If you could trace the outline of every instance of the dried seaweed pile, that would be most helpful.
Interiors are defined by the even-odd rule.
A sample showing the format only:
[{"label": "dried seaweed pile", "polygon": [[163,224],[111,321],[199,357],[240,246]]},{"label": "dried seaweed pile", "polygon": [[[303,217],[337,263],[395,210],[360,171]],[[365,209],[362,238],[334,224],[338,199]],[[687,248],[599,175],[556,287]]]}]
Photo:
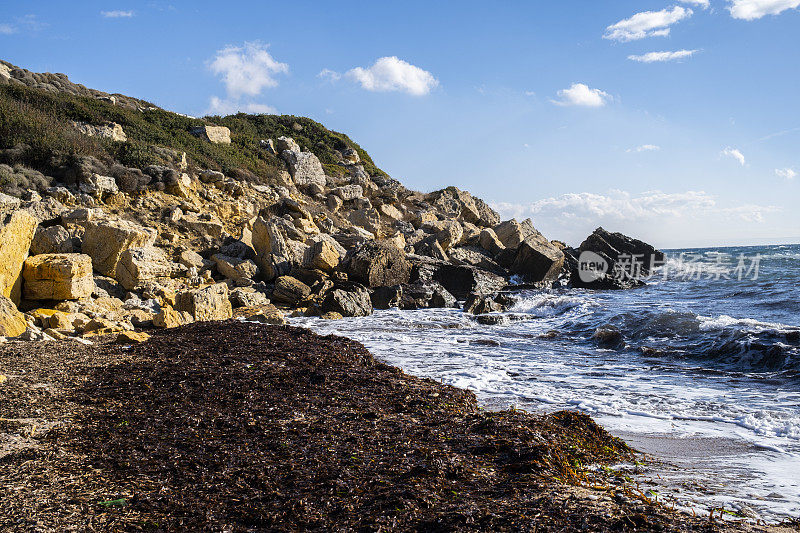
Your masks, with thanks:
[{"label": "dried seaweed pile", "polygon": [[[418,530],[670,530],[705,529],[705,524],[640,501],[609,497],[564,483],[603,484],[613,497],[611,480],[590,476],[584,465],[629,459],[631,451],[584,415],[564,412],[538,417],[519,412],[488,413],[478,409],[472,393],[407,375],[375,360],[360,343],[337,337],[321,337],[302,329],[227,322],[198,324],[155,334],[147,343],[130,347],[108,344],[88,348],[71,343],[0,347],[0,368],[13,377],[0,388],[0,436],[14,436],[29,441],[0,457],[0,529],[181,530],[413,529]],[[33,419],[49,420],[46,432],[30,431]]]}]

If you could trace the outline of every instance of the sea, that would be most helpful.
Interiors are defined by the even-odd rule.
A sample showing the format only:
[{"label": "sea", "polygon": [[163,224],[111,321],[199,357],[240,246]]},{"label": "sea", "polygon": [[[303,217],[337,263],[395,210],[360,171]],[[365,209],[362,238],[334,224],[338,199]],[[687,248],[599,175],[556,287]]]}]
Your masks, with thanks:
[{"label": "sea", "polygon": [[515,292],[516,303],[490,326],[457,309],[376,311],[371,317],[329,321],[316,318],[296,318],[291,321],[323,334],[339,334],[362,342],[380,359],[410,373],[474,391],[484,409],[515,408],[537,413],[568,409],[587,413],[610,432],[623,438],[649,458],[633,471],[635,482],[645,494],[690,512],[701,514],[714,510],[725,517],[771,522],[800,517],[800,245],[669,250],[665,264],[646,279],[645,287],[622,291],[598,291],[564,288]]}]

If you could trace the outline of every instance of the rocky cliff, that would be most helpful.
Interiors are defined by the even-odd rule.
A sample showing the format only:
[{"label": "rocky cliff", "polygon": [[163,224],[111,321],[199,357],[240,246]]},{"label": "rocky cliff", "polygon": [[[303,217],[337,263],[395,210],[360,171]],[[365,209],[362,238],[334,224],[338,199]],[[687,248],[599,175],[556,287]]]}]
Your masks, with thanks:
[{"label": "rocky cliff", "polygon": [[[241,114],[199,119],[165,111],[143,100],[91,90],[71,82],[62,74],[37,74],[0,61],[0,332],[1,336],[29,339],[78,338],[239,317],[281,324],[286,313],[322,315],[327,318],[367,315],[375,308],[451,307],[466,299],[468,312],[481,313],[501,309],[506,299],[496,297],[511,281],[548,286],[575,278],[576,252],[544,237],[529,221],[503,221],[484,201],[454,187],[428,193],[409,190],[378,168],[366,152],[348,137],[303,117]],[[624,240],[603,233],[580,248],[596,249],[611,261],[628,250]],[[612,280],[599,288],[616,287]]]}]

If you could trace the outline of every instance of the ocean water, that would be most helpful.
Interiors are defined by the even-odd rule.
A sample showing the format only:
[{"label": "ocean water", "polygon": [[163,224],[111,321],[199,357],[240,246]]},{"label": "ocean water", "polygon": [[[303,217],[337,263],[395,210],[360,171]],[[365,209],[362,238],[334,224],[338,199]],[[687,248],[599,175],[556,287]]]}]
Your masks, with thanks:
[{"label": "ocean water", "polygon": [[534,412],[573,408],[590,414],[606,428],[666,462],[663,466],[638,477],[644,486],[653,486],[661,498],[697,512],[719,507],[768,521],[800,516],[800,245],[668,251],[668,262],[640,289],[606,292],[566,289],[519,292],[515,306],[495,325],[483,325],[459,310],[379,311],[370,317],[327,322],[316,318],[292,319],[293,324],[353,338],[365,344],[377,357],[408,372],[469,389],[489,408],[514,406]]}]

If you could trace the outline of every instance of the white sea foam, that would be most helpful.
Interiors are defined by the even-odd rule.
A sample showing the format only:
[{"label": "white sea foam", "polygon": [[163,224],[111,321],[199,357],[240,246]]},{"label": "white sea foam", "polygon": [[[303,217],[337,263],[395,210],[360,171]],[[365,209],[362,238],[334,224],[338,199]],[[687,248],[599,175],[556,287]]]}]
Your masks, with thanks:
[{"label": "white sea foam", "polygon": [[796,331],[800,331],[800,327],[788,325],[780,323],[762,322],[754,319],[746,318],[742,319],[733,317],[726,315],[722,315],[715,317],[698,315],[697,319],[700,325],[700,329],[705,331],[716,330],[720,330],[734,327],[741,330],[752,333],[772,332],[781,333],[786,333]]}]

